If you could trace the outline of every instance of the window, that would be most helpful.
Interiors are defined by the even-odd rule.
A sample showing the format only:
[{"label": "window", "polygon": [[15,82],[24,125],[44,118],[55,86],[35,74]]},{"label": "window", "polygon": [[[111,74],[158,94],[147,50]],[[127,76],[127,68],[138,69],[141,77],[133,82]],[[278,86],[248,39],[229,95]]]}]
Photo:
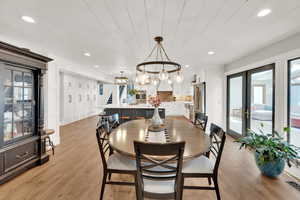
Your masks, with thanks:
[{"label": "window", "polygon": [[300,145],[300,58],[296,59],[294,59],[289,61],[289,66],[288,64],[289,70],[289,75],[288,84],[289,88],[288,95],[288,123],[290,128],[291,128],[287,138],[290,143],[299,147]]}]

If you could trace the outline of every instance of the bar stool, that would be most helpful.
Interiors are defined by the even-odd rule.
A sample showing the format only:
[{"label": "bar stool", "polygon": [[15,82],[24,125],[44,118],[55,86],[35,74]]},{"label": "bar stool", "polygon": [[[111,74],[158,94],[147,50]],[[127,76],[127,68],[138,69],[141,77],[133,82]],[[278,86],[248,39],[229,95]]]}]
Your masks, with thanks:
[{"label": "bar stool", "polygon": [[52,135],[56,132],[52,129],[49,129],[45,130],[45,136],[44,141],[45,139],[45,144],[46,146],[48,140],[48,145],[50,146],[52,150],[52,154],[54,155],[55,151],[55,147],[53,143],[50,138],[50,135]]}]

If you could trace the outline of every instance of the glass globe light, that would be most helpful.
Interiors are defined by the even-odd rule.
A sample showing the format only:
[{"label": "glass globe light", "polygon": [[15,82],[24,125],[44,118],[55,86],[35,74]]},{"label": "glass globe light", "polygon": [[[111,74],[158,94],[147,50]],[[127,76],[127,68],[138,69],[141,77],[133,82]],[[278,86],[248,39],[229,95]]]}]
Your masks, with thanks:
[{"label": "glass globe light", "polygon": [[167,80],[168,84],[172,84],[173,82],[170,78]]},{"label": "glass globe light", "polygon": [[160,72],[159,76],[160,80],[164,80],[168,79],[169,76],[168,71],[167,73],[164,69]]},{"label": "glass globe light", "polygon": [[153,78],[152,80],[152,84],[156,86],[159,84],[159,79],[157,78]]},{"label": "glass globe light", "polygon": [[183,77],[181,73],[180,75],[179,71],[176,76],[176,81],[179,83],[183,81]]}]

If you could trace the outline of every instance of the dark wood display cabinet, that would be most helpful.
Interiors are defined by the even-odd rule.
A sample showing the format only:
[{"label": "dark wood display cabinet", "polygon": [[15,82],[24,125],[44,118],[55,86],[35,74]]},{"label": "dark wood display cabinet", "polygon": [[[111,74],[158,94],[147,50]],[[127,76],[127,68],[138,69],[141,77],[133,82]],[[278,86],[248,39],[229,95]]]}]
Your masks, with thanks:
[{"label": "dark wood display cabinet", "polygon": [[48,161],[49,157],[46,153],[46,149],[45,140],[46,134],[44,130],[44,100],[43,77],[47,69],[47,65],[52,59],[46,57],[32,52],[26,49],[16,47],[0,41],[0,184],[5,182],[25,171],[35,166],[40,165]]}]

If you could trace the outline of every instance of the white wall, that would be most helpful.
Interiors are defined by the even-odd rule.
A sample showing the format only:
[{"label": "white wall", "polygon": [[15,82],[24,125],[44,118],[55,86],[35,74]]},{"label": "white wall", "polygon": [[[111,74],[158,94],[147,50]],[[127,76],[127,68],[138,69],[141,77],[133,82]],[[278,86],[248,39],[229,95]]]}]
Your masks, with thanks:
[{"label": "white wall", "polygon": [[224,93],[224,84],[223,80],[224,74],[224,68],[222,67],[212,67],[205,70],[205,77],[204,79],[206,83],[206,106],[208,118],[208,125],[210,125],[210,123],[214,123],[222,127],[224,127],[224,122],[223,117],[225,114],[223,106],[223,100],[225,96]]},{"label": "white wall", "polygon": [[98,111],[97,107],[98,105],[98,84],[96,80],[90,79],[85,77],[64,72],[65,73],[60,73],[61,86],[60,89],[61,90],[60,103],[61,107],[60,112],[61,112],[60,117],[60,124],[63,125],[76,121],[95,115]]}]

